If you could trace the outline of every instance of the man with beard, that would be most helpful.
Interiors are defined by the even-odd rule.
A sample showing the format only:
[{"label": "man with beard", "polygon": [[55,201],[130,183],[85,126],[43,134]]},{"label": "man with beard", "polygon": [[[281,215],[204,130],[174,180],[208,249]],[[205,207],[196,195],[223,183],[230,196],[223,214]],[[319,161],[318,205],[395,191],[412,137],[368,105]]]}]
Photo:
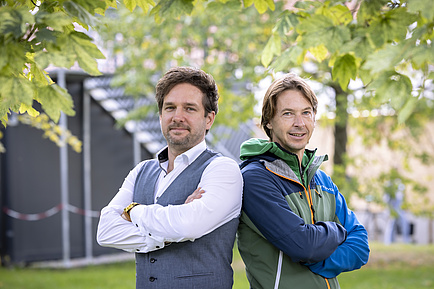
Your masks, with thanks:
[{"label": "man with beard", "polygon": [[119,191],[106,207],[102,209],[97,235],[97,240],[100,245],[136,253],[136,288],[232,288],[233,281],[232,260],[232,251],[242,202],[242,177],[236,162],[206,148],[205,136],[213,124],[218,108],[218,93],[214,78],[201,70],[187,67],[177,67],[169,70],[159,81],[156,87],[156,98],[159,110],[161,129],[168,145],[158,153],[156,159],[143,161],[129,173]]}]

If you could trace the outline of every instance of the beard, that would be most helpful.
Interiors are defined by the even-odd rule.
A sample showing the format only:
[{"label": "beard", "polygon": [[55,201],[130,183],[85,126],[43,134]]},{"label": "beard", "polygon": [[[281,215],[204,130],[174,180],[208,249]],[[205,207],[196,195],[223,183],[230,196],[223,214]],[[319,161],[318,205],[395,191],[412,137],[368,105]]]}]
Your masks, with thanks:
[{"label": "beard", "polygon": [[[190,127],[185,125],[173,124],[168,126],[166,130],[163,134],[169,146],[178,150],[186,151],[194,146],[200,142],[203,138],[203,133],[197,132],[192,131]],[[176,128],[182,128],[188,131],[188,135],[180,136],[170,130]]]}]

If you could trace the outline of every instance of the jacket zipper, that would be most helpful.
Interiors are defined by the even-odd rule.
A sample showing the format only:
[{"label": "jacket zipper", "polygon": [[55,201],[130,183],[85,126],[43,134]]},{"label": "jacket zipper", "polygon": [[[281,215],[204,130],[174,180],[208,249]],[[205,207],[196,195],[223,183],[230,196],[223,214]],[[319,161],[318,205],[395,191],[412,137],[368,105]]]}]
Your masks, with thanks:
[{"label": "jacket zipper", "polygon": [[[296,183],[302,186],[307,196],[307,199],[311,214],[312,225],[313,224],[315,224],[315,220],[314,213],[315,211],[313,207],[313,203],[310,186],[309,185],[307,190],[304,185],[297,181],[286,177],[275,172],[265,166],[266,169],[276,175],[285,179]],[[279,268],[276,277],[275,286],[274,288],[278,288],[279,284],[280,276],[281,272],[280,271],[281,269]],[[281,258],[282,251],[279,252],[278,268],[282,265],[283,258]],[[330,284],[328,280],[328,278],[323,277],[326,283],[327,287],[327,289],[331,289]],[[303,199],[303,195],[299,192],[301,198]],[[322,197],[319,193],[317,194],[321,197]]]},{"label": "jacket zipper", "polygon": [[[310,191],[310,186],[307,190],[306,188],[303,184],[297,181],[284,176],[277,173],[265,166],[266,169],[276,175],[280,177],[295,183],[300,185],[304,190],[305,194],[306,194],[307,198],[308,205],[311,213],[311,221],[313,225],[315,222],[313,203]],[[299,193],[301,198],[303,199],[303,196],[300,191]]]}]

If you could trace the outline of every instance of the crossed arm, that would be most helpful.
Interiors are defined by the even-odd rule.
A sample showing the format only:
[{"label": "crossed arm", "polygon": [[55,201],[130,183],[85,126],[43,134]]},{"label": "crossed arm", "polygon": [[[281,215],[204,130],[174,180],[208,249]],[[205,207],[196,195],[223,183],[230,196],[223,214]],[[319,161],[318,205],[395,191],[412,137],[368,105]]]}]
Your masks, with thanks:
[{"label": "crossed arm", "polygon": [[309,267],[310,271],[328,278],[334,278],[342,272],[349,271],[359,268],[367,262],[369,254],[369,248],[366,230],[358,221],[354,213],[348,209],[345,200],[329,177],[324,174],[321,175],[331,189],[329,193],[335,194],[336,202],[336,214],[341,225],[334,222],[318,222],[314,224],[308,224],[291,210],[286,200],[280,191],[281,189],[265,171],[257,169],[243,173],[245,180],[243,210],[253,223],[269,242],[289,256],[293,262],[299,262]]},{"label": "crossed arm", "polygon": [[[184,203],[185,204],[191,203],[192,201],[196,199],[200,199],[205,191],[201,188],[199,187],[190,195],[189,195]],[[123,219],[129,222],[133,222],[132,221],[130,217],[130,214],[125,212],[125,209],[121,215],[121,216]]]},{"label": "crossed arm", "polygon": [[[157,204],[136,206],[130,212],[131,222],[122,217],[124,208],[132,203],[135,179],[140,168],[140,164],[129,173],[119,191],[108,205],[102,209],[97,232],[97,241],[102,246],[117,248],[130,252],[144,253],[164,248],[166,242],[181,242],[198,238],[210,232],[234,218],[240,215],[242,192],[242,177],[237,164],[233,161],[220,157],[212,161],[204,171],[197,189],[188,197],[183,205],[176,205],[162,206]],[[217,171],[222,177],[218,178],[214,177]]]},{"label": "crossed arm", "polygon": [[266,239],[277,248],[290,257],[293,262],[303,262],[312,263],[322,261],[331,255],[341,243],[345,241],[347,232],[343,226],[334,222],[318,222],[315,224],[306,224],[302,218],[293,212],[289,206],[287,201],[282,193],[282,188],[275,178],[259,164],[251,163],[251,168],[243,172],[244,180],[244,190],[243,211]]},{"label": "crossed arm", "polygon": [[335,193],[336,207],[336,214],[342,225],[346,228],[348,235],[345,241],[327,258],[319,262],[307,265],[311,271],[324,277],[329,278],[333,278],[337,276],[341,273],[358,269],[368,262],[370,252],[367,232],[363,225],[358,220],[354,212],[348,209],[345,199],[339,191],[336,185],[331,181],[330,177],[323,175],[321,177],[326,178],[329,185],[328,187],[332,189],[331,193]]}]

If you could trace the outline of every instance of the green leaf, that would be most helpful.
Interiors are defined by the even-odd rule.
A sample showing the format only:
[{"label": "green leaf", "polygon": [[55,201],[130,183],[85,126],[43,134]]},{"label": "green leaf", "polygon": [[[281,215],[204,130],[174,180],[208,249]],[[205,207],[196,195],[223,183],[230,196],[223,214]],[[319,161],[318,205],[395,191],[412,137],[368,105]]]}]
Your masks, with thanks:
[{"label": "green leaf", "polygon": [[55,45],[57,42],[57,37],[58,33],[49,29],[45,28],[40,28],[36,33],[37,38],[36,41],[39,42],[44,42],[43,47],[44,45],[44,49],[48,44],[47,42],[51,43]]},{"label": "green leaf", "polygon": [[408,11],[414,13],[418,13],[420,12],[423,17],[431,21],[434,20],[434,5],[432,5],[432,0],[410,0],[412,1],[407,1],[407,3]]},{"label": "green leaf", "polygon": [[50,27],[50,30],[56,30],[62,32],[64,31],[64,26],[70,25],[73,21],[72,20],[66,13],[62,12],[56,12],[52,13],[44,12],[40,12],[36,14],[36,23],[41,24],[45,26]]},{"label": "green leaf", "polygon": [[269,67],[268,66],[271,62],[275,54],[276,55],[280,55],[281,51],[281,39],[279,35],[275,33],[276,34],[272,34],[263,51],[261,57],[261,63],[262,63],[264,67]]},{"label": "green leaf", "polygon": [[132,12],[135,8],[137,4],[136,1],[137,0],[125,0],[123,1],[125,6],[128,10]]},{"label": "green leaf", "polygon": [[430,64],[434,63],[434,47],[431,43],[431,45],[422,44],[412,49],[410,58],[412,62],[414,68],[419,69],[417,68],[421,68],[426,64]]},{"label": "green leaf", "polygon": [[317,8],[323,5],[321,2],[317,1],[297,1],[294,6],[295,7],[301,9],[307,10],[313,7],[317,7]]},{"label": "green leaf", "polygon": [[58,43],[60,47],[60,50],[54,50],[54,49],[47,51],[40,51],[35,54],[35,61],[41,68],[45,69],[50,64],[60,67],[70,68],[77,61],[80,67],[85,71],[92,75],[100,75],[96,59],[104,59],[105,57],[92,41],[92,38],[81,32],[73,31],[72,33],[64,35],[58,38]]},{"label": "green leaf", "polygon": [[347,54],[346,54],[342,56],[337,58],[335,62],[332,70],[333,80],[338,81],[342,89],[346,90],[348,86],[350,79],[356,80],[355,79],[357,75],[357,68],[356,61],[353,55]]},{"label": "green leaf", "polygon": [[40,113],[31,106],[27,105],[28,104],[21,103],[21,105],[19,109],[19,113],[22,114],[27,113],[31,116],[33,117],[37,117]]},{"label": "green leaf", "polygon": [[367,60],[363,65],[363,69],[370,70],[374,74],[381,72],[381,71],[392,70],[397,63],[402,60],[402,54],[399,46],[393,45],[389,45],[383,49],[376,52],[368,56]]},{"label": "green leaf", "polygon": [[216,2],[214,1],[207,4],[206,9],[207,12],[219,17],[225,17],[228,13],[228,11],[239,11],[243,8],[242,3],[236,0],[231,0],[229,1],[224,3],[220,1]]},{"label": "green leaf", "polygon": [[354,53],[355,56],[360,58],[365,59],[374,52],[374,47],[369,40],[366,35],[366,29],[357,29],[353,34],[352,39],[344,44],[341,48],[340,51],[342,53]]},{"label": "green leaf", "polygon": [[412,85],[411,80],[407,76],[397,73],[394,71],[387,71],[383,72],[375,77],[372,82],[369,86],[369,89],[375,90],[375,96],[379,104],[380,103],[385,103],[389,102],[395,110],[399,110],[403,107],[407,100],[410,95],[411,97]]},{"label": "green leaf", "polygon": [[297,26],[299,21],[298,22],[297,16],[293,13],[288,11],[284,11],[277,21],[274,28],[273,27],[273,32],[278,32],[281,36],[286,35]]},{"label": "green leaf", "polygon": [[16,39],[20,39],[24,36],[28,29],[27,25],[30,23],[34,23],[34,17],[27,8],[23,7],[19,8],[3,7],[0,6],[0,35],[9,35]]},{"label": "green leaf", "polygon": [[23,77],[0,77],[0,88],[1,86],[0,95],[0,114],[3,114],[11,109],[16,112],[17,112],[22,103],[31,106],[33,102],[34,90],[34,85],[27,79]]},{"label": "green leaf", "polygon": [[326,59],[328,55],[328,51],[326,47],[323,44],[319,45],[320,46],[310,48],[309,51],[317,60],[319,62],[321,62]]},{"label": "green leaf", "polygon": [[106,11],[109,7],[115,8],[116,10],[117,6],[117,1],[115,0],[105,0],[105,7],[96,8],[94,11],[95,11],[95,13],[99,14],[104,16]]},{"label": "green leaf", "polygon": [[351,12],[347,6],[340,4],[331,7],[330,6],[326,5],[321,6],[321,8],[317,10],[316,14],[319,15],[323,15],[331,19],[334,25],[347,25],[351,23],[353,19],[352,13]]},{"label": "green leaf", "polygon": [[299,59],[304,55],[304,51],[301,47],[297,46],[292,46],[284,51],[281,55],[274,60],[270,67],[272,69],[277,72],[280,71],[289,71],[289,68],[299,65],[300,63]]},{"label": "green leaf", "polygon": [[373,80],[373,76],[370,72],[370,71],[365,70],[361,68],[359,68],[358,73],[358,75],[364,84],[367,85]]},{"label": "green leaf", "polygon": [[[63,4],[66,12],[73,17],[79,21],[81,25],[83,25],[85,29],[88,29],[88,26],[95,27],[98,23],[98,19],[94,16],[95,15],[88,12],[85,8],[77,3],[71,1],[67,1]],[[90,1],[88,2],[92,2],[94,1]]]},{"label": "green leaf", "polygon": [[137,6],[138,6],[142,9],[144,13],[148,13],[151,7],[155,6],[155,2],[152,0],[137,0]]},{"label": "green leaf", "polygon": [[160,0],[160,2],[152,9],[150,13],[154,15],[156,23],[161,23],[165,19],[175,19],[183,15],[190,15],[194,7],[193,0]]},{"label": "green leaf", "polygon": [[47,68],[50,64],[52,64],[57,67],[61,67],[68,68],[68,69],[73,66],[76,58],[72,50],[70,54],[68,52],[68,51],[71,48],[65,49],[67,51],[41,51],[36,53],[35,56],[35,62],[43,69]]},{"label": "green leaf", "polygon": [[349,28],[345,26],[334,26],[333,21],[329,18],[323,15],[314,15],[299,21],[300,23],[297,28],[297,32],[299,32],[301,36],[300,39],[300,44],[303,48],[308,49],[312,47],[316,47],[322,44],[332,53],[336,51],[346,42],[350,40],[351,36]]},{"label": "green leaf", "polygon": [[39,66],[36,62],[32,62],[30,68],[30,80],[38,86],[50,85],[54,83],[46,71]]},{"label": "green leaf", "polygon": [[274,2],[271,0],[253,0],[254,4],[255,7],[257,11],[261,14],[265,13],[269,7],[272,11],[273,10],[275,9]]},{"label": "green leaf", "polygon": [[368,23],[378,15],[381,11],[383,7],[385,7],[389,0],[365,0],[361,2],[360,9],[358,10],[357,17],[358,22],[362,25],[366,23]]},{"label": "green leaf", "polygon": [[251,6],[252,4],[253,6],[254,0],[243,0],[244,6],[246,8]]},{"label": "green leaf", "polygon": [[61,111],[70,116],[74,116],[75,112],[73,109],[73,103],[72,98],[66,90],[55,84],[49,85],[39,88],[38,93],[36,99],[41,104],[43,109],[46,113],[53,121],[58,122],[60,115]]},{"label": "green leaf", "polygon": [[405,122],[410,116],[413,112],[416,107],[418,100],[416,97],[410,97],[403,107],[398,113],[398,123],[401,124],[405,123]]},{"label": "green leaf", "polygon": [[71,50],[75,51],[76,59],[80,67],[87,72],[92,75],[99,75],[102,73],[98,69],[98,67],[96,59],[104,59],[105,57],[101,52],[96,46],[96,45],[91,42],[91,38],[84,34],[79,32],[74,32],[76,33],[71,33],[69,44],[71,45]]},{"label": "green leaf", "polygon": [[403,8],[398,8],[391,10],[377,18],[372,22],[368,30],[368,36],[372,41],[376,47],[380,48],[386,43],[394,41],[400,41],[404,40],[407,34],[408,26],[416,21],[416,15],[409,13]]},{"label": "green leaf", "polygon": [[[0,74],[5,73],[9,76],[11,70],[18,74],[23,70],[26,60],[25,53],[25,47],[21,43],[17,44],[16,42],[11,42],[5,43],[0,42],[1,55],[0,66]],[[5,71],[1,70],[5,69]]]}]

